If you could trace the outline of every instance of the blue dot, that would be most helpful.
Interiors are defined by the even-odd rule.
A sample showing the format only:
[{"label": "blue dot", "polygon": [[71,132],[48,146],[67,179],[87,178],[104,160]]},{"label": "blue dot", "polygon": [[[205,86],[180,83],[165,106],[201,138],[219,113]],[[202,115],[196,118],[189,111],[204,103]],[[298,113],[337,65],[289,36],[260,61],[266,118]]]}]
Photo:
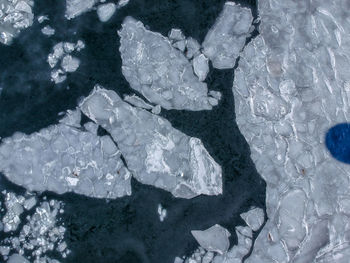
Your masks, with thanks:
[{"label": "blue dot", "polygon": [[342,162],[350,164],[350,123],[342,123],[335,126],[330,129],[329,130],[326,135],[326,145],[328,149],[334,158]]}]

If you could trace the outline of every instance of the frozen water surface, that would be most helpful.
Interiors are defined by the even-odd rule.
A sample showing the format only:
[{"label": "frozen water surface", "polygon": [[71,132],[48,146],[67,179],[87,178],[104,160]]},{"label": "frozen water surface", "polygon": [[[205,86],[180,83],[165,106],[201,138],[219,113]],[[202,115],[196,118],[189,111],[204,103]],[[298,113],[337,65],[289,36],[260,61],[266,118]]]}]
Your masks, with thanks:
[{"label": "frozen water surface", "polygon": [[[181,51],[173,47],[169,39],[159,34],[146,29],[142,22],[138,21],[131,17],[127,17],[122,24],[122,29],[118,32],[121,40],[120,49],[123,64],[122,69],[123,74],[133,89],[139,92],[152,103],[158,104],[166,109],[205,110],[213,109],[210,100],[218,101],[208,95],[208,89],[206,83],[201,82],[194,73],[191,64]],[[196,61],[196,70],[202,80],[204,79],[207,72],[205,61]],[[170,34],[171,39],[175,40],[182,37],[179,31],[173,30]]]},{"label": "frozen water surface", "polygon": [[44,191],[48,190],[61,194],[67,192],[72,192],[98,198],[116,198],[131,194],[131,187],[130,183],[131,175],[120,158],[121,154],[119,150],[109,136],[104,136],[100,137],[88,127],[94,124],[87,123],[84,128],[79,126],[80,114],[73,112],[69,112],[67,116],[59,124],[51,126],[31,135],[27,135],[20,133],[6,139],[0,146],[0,154],[2,161],[0,165],[0,169],[10,181],[22,186],[31,191]]},{"label": "frozen water surface", "polygon": [[204,147],[200,139],[187,136],[181,132],[173,128],[168,121],[143,109],[135,108],[123,101],[114,91],[107,90],[97,85],[93,92],[80,105],[82,112],[87,116],[109,132],[119,147],[127,164],[135,179],[144,184],[153,185],[171,192],[176,197],[191,198],[201,194],[212,195],[217,195],[222,193],[222,179],[221,168],[208,153]]},{"label": "frozen water surface", "polygon": [[350,167],[332,158],[325,145],[325,136],[329,128],[339,123],[347,122],[349,113],[349,70],[350,13],[345,11],[350,7],[348,1],[302,1],[294,2],[282,1],[259,1],[259,11],[261,18],[260,35],[245,47],[236,70],[233,89],[235,101],[237,124],[250,146],[252,152],[251,156],[258,171],[267,182],[267,195],[266,200],[268,221],[256,240],[252,254],[245,262],[347,262],[349,247],[349,210],[345,207],[349,200],[349,183]]}]

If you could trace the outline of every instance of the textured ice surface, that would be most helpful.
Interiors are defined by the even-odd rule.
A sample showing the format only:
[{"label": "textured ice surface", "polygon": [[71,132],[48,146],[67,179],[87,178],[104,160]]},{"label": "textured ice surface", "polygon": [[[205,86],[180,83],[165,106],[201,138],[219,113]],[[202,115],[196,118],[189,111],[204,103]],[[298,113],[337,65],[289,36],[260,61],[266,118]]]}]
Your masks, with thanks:
[{"label": "textured ice surface", "polygon": [[[77,113],[69,112],[67,117],[59,124],[50,126],[30,135],[26,135],[21,133],[17,133],[11,137],[5,139],[0,146],[0,156],[2,161],[0,164],[0,169],[10,181],[22,186],[31,191],[42,191],[49,190],[60,194],[71,191],[83,195],[100,198],[115,198],[131,194],[130,173],[125,167],[120,157],[121,153],[109,136],[98,137],[96,133],[84,129],[84,127],[79,127],[80,117]],[[89,123],[85,126],[90,126],[95,124]]]},{"label": "textured ice surface", "polygon": [[29,262],[26,258],[19,254],[14,254],[10,256],[7,262],[8,263],[29,263]]},{"label": "textured ice surface", "polygon": [[240,215],[241,217],[246,223],[253,231],[257,231],[262,225],[264,221],[264,211],[260,208],[253,208],[247,212]]},{"label": "textured ice surface", "polygon": [[257,170],[267,182],[266,200],[268,221],[255,242],[253,253],[246,262],[348,262],[350,231],[349,219],[350,213],[349,206],[350,202],[349,187],[350,166],[332,158],[325,146],[325,135],[328,129],[337,124],[349,121],[350,84],[349,80],[350,34],[350,2],[345,0],[323,1],[292,1],[276,0],[274,1],[259,1],[259,13],[261,17],[260,35],[244,48],[236,73],[233,89],[237,124],[251,148],[251,157],[256,165]]},{"label": "textured ice surface", "polygon": [[[169,39],[159,34],[146,29],[142,23],[128,16],[122,24],[122,29],[118,32],[121,39],[120,51],[122,59],[122,72],[132,88],[139,92],[152,103],[158,104],[166,109],[207,110],[212,109],[212,104],[209,100],[217,100],[208,96],[208,92],[207,85],[199,80],[194,73],[192,66],[181,51],[173,47]],[[176,38],[178,33],[173,33],[172,39]]]},{"label": "textured ice surface", "polygon": [[226,253],[229,248],[230,243],[229,242],[230,232],[229,234],[228,230],[217,224],[205,230],[201,231],[199,230],[195,230],[191,231],[192,234],[197,241],[200,245],[200,246],[208,251],[212,252],[216,252],[220,254],[222,254]]},{"label": "textured ice surface", "polygon": [[147,184],[170,191],[176,197],[191,198],[201,194],[212,195],[217,195],[222,193],[222,179],[221,168],[208,153],[204,147],[200,139],[187,136],[181,132],[173,128],[168,121],[143,109],[135,108],[122,100],[114,91],[110,91],[96,86],[90,96],[83,101],[80,106],[83,113],[109,132],[117,144],[121,151],[129,169],[137,180],[143,184]]},{"label": "textured ice surface", "polygon": [[[70,73],[75,72],[78,68],[80,64],[80,60],[74,56],[70,55],[73,51],[78,52],[85,47],[84,41],[78,40],[76,44],[69,42],[60,42],[54,45],[52,49],[52,53],[48,55],[47,61],[49,65],[52,69],[51,74],[51,81],[55,82],[55,84],[61,83],[61,82],[65,81],[67,77],[66,73]],[[60,66],[58,65],[60,61]]]},{"label": "textured ice surface", "polygon": [[10,193],[4,193],[5,198],[5,202],[6,212],[3,218],[2,217],[2,221],[4,228],[4,232],[6,232],[15,231],[20,223],[21,223],[20,217],[21,215],[24,211],[23,206],[25,199],[23,196],[18,196],[13,193],[8,192]]},{"label": "textured ice surface", "polygon": [[241,7],[241,6],[232,2],[226,2],[222,11],[214,25],[208,32],[202,45],[203,47],[203,52],[212,62],[214,68],[222,69],[233,68],[237,58],[244,45],[249,34],[248,33],[252,23],[253,18],[250,9]]},{"label": "textured ice surface", "polygon": [[[9,257],[7,262],[32,262],[39,263],[43,262],[50,263],[58,263],[58,261],[50,258],[45,255],[54,252],[54,255],[60,255],[65,258],[70,252],[67,248],[67,244],[63,240],[66,229],[59,221],[59,214],[63,212],[63,203],[55,200],[51,200],[42,202],[27,216],[19,232],[15,234],[0,240],[0,253],[5,261],[10,253],[14,253]],[[21,255],[25,253],[29,261],[24,261]],[[11,193],[3,193],[7,196],[16,196],[15,194],[10,192]]]},{"label": "textured ice surface", "polygon": [[192,62],[194,70],[194,72],[198,77],[200,81],[204,81],[205,80],[208,73],[209,73],[209,69],[208,60],[203,54],[200,54],[195,57]]},{"label": "textured ice surface", "polygon": [[66,0],[66,11],[65,15],[67,19],[72,19],[92,9],[96,2],[97,4],[98,0]]},{"label": "textured ice surface", "polygon": [[117,7],[116,6],[114,3],[105,3],[107,4],[102,4],[98,6],[97,10],[97,14],[101,22],[106,22],[112,17],[115,12]]},{"label": "textured ice surface", "polygon": [[31,26],[33,23],[34,16],[32,10],[33,4],[34,6],[34,1],[30,0],[0,0],[0,43],[6,44],[8,45],[12,43],[13,38],[17,36],[20,32],[22,30]]}]

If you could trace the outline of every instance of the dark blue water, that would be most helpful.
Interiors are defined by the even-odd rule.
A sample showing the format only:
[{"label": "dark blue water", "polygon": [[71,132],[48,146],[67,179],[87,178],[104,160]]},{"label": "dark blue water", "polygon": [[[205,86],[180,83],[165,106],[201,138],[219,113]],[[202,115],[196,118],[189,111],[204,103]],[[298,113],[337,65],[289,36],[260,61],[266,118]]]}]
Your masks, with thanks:
[{"label": "dark blue water", "polygon": [[329,130],[326,135],[326,145],[333,157],[339,161],[349,164],[350,164],[350,124],[348,123],[342,123],[335,126],[330,129]]},{"label": "dark blue water", "polygon": [[[243,224],[240,214],[248,210],[251,205],[265,209],[265,183],[257,172],[251,159],[249,147],[239,130],[235,121],[234,102],[232,91],[234,70],[215,70],[211,68],[207,81],[209,89],[221,91],[223,96],[218,106],[211,111],[193,112],[188,111],[162,110],[161,115],[170,121],[174,127],[188,135],[200,138],[211,155],[223,168],[223,195],[211,197],[207,196],[200,196],[190,200],[176,199],[168,192],[132,181],[132,196],[109,201],[94,199],[74,194],[57,195],[47,192],[40,194],[66,202],[65,211],[62,219],[67,227],[66,240],[73,254],[60,262],[107,263],[111,262],[126,263],[140,262],[163,263],[173,263],[174,257],[190,253],[199,246],[189,232],[194,229],[204,229],[219,223],[231,232],[231,245],[236,242],[234,227]],[[56,34],[50,39],[40,33],[41,25],[36,24],[21,34],[10,47],[0,46],[0,85],[3,89],[0,99],[0,136],[4,138],[18,131],[32,133],[57,122],[59,112],[75,108],[80,97],[88,95],[96,83],[114,90],[120,95],[133,92],[121,73],[121,60],[119,52],[119,39],[117,32],[125,16],[130,15],[140,20],[152,30],[166,35],[170,29],[176,27],[182,29],[186,36],[192,36],[201,43],[220,12],[225,0],[132,0],[107,23],[99,22],[95,12],[90,12],[70,21],[64,19],[64,1],[60,0],[37,1],[34,11],[36,15],[48,14],[51,19],[48,23],[56,29]],[[47,55],[54,44],[60,41],[76,41],[82,38],[87,46],[80,54],[81,64],[78,71],[68,76],[67,82],[54,86],[49,79],[49,67],[46,61]],[[156,210],[160,202],[167,209],[168,215],[164,222],[160,222]],[[251,8],[256,17],[256,8],[255,1],[239,1]],[[7,182],[6,187],[18,191],[16,187]]]}]

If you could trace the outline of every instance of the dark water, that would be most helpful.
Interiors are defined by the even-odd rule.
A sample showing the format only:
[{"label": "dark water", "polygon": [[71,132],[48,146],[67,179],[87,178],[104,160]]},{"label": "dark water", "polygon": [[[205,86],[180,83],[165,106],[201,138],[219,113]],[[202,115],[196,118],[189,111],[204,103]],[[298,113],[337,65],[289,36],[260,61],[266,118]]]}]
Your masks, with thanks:
[{"label": "dark water", "polygon": [[333,157],[339,161],[349,164],[350,164],[350,124],[348,123],[342,123],[335,126],[330,129],[329,130],[326,135],[326,145]]},{"label": "dark water", "polygon": [[[265,183],[257,172],[251,160],[249,147],[239,131],[235,121],[234,102],[231,89],[235,70],[211,70],[207,79],[209,89],[221,91],[223,95],[219,105],[211,111],[192,112],[188,111],[162,110],[161,115],[169,120],[173,126],[188,135],[200,138],[211,155],[223,168],[224,194],[216,197],[200,196],[190,200],[174,199],[170,193],[132,181],[133,196],[107,201],[99,200],[73,194],[58,195],[51,193],[42,193],[50,198],[61,200],[66,203],[65,212],[62,219],[67,227],[66,240],[72,252],[70,256],[61,262],[103,262],[134,263],[132,262],[172,263],[175,257],[190,253],[199,246],[191,235],[190,230],[207,228],[217,223],[227,228],[232,233],[231,244],[236,243],[235,226],[244,224],[239,215],[251,206],[265,207]],[[125,16],[130,15],[140,20],[152,30],[166,35],[171,28],[181,28],[186,35],[196,38],[200,43],[220,12],[225,1],[221,0],[132,0],[107,23],[98,22],[96,12],[90,12],[70,21],[64,19],[64,1],[54,0],[37,1],[34,11],[36,15],[48,14],[51,20],[47,23],[56,28],[56,34],[50,39],[40,33],[41,25],[36,24],[21,34],[10,47],[0,46],[0,86],[3,90],[0,99],[0,137],[10,136],[17,131],[32,133],[57,122],[59,112],[75,108],[80,97],[88,95],[96,83],[116,91],[119,95],[133,92],[121,73],[121,59],[118,52],[119,40],[117,32]],[[49,80],[49,67],[46,61],[47,55],[54,44],[60,41],[76,41],[83,39],[87,47],[77,56],[81,59],[81,66],[76,72],[68,76],[67,81],[60,85],[53,85]],[[160,222],[157,213],[157,207],[160,202],[167,210],[168,214],[164,222]],[[244,5],[249,6],[256,17],[256,8],[255,1],[239,1]],[[7,182],[7,187],[12,188],[11,184]]]}]

